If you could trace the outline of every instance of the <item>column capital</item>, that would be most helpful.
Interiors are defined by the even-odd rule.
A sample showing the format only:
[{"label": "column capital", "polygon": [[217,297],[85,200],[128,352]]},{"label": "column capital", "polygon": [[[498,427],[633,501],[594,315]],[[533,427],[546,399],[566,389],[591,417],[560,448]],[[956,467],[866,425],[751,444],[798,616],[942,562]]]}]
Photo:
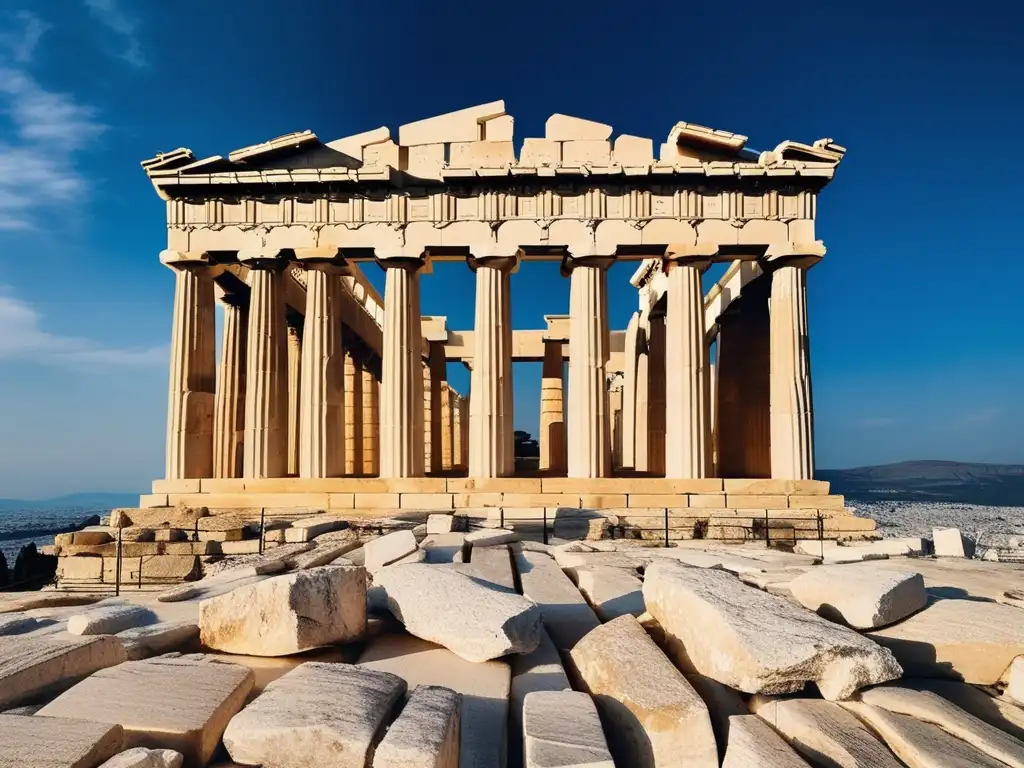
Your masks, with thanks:
[{"label": "column capital", "polygon": [[294,249],[294,257],[297,263],[304,269],[308,270],[317,269],[332,274],[343,274],[347,263],[342,254],[342,249],[335,247],[320,247],[316,248]]},{"label": "column capital", "polygon": [[467,264],[474,273],[481,267],[497,269],[508,274],[513,274],[518,271],[520,263],[520,255],[518,251],[510,255],[493,253],[493,249],[474,249],[467,257]]},{"label": "column capital", "polygon": [[294,251],[289,249],[259,248],[238,250],[236,258],[240,263],[252,269],[275,270],[283,269],[294,255]]},{"label": "column capital", "polygon": [[598,254],[593,244],[582,244],[577,246],[569,246],[560,266],[560,270],[563,277],[569,276],[576,267],[595,267],[606,271],[616,259],[615,255]]},{"label": "column capital", "polygon": [[698,269],[702,272],[709,268],[710,264],[718,254],[718,246],[711,243],[698,243],[693,245],[681,244],[673,244],[668,246],[662,259],[663,271],[668,272],[671,267],[676,266],[692,267]]},{"label": "column capital", "polygon": [[822,240],[805,243],[775,243],[769,246],[762,260],[764,267],[768,270],[777,269],[783,267],[794,267],[802,269],[808,269],[815,265],[824,257],[826,250]]},{"label": "column capital", "polygon": [[380,255],[375,253],[374,258],[379,267],[385,270],[396,269],[403,269],[408,271],[417,272],[424,269],[429,272],[429,257],[426,253],[410,254]]},{"label": "column capital", "polygon": [[206,251],[177,251],[164,249],[160,252],[159,256],[161,263],[170,268],[180,270],[188,268],[199,267],[205,268],[213,265],[212,259]]}]

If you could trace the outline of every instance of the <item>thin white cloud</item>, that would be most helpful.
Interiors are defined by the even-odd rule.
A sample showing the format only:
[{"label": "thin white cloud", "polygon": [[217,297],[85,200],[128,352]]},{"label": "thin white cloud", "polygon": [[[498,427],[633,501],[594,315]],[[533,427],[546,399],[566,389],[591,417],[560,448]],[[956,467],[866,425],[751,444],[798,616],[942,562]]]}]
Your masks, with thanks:
[{"label": "thin white cloud", "polygon": [[27,63],[31,61],[41,38],[52,26],[33,13],[24,10],[12,15],[13,19],[21,26],[21,30],[17,32],[6,30],[0,33],[0,44],[9,50],[14,61],[21,63]]},{"label": "thin white cloud", "polygon": [[169,352],[167,346],[134,349],[109,347],[88,338],[53,334],[42,328],[41,317],[37,310],[28,303],[14,296],[7,287],[0,286],[0,360],[28,360],[41,363],[87,369],[94,367],[101,369],[106,366],[133,366],[137,367],[166,366]]},{"label": "thin white cloud", "polygon": [[121,38],[125,46],[119,57],[135,68],[144,68],[148,63],[142,51],[141,44],[137,36],[138,22],[130,17],[120,8],[115,0],[84,0],[86,5],[97,20]]}]

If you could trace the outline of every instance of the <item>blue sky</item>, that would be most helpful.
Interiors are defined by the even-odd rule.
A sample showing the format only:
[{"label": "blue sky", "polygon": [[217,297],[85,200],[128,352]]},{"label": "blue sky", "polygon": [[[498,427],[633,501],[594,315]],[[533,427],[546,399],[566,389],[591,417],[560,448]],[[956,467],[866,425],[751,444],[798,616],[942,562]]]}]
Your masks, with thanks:
[{"label": "blue sky", "polygon": [[[501,98],[516,119],[516,137],[541,136],[545,117],[557,111],[611,123],[616,130],[663,140],[675,121],[686,120],[748,135],[750,148],[767,149],[784,139],[833,138],[850,149],[835,180],[820,198],[818,232],[829,254],[809,277],[809,293],[818,465],[827,468],[923,458],[1024,463],[1024,346],[1019,232],[1024,192],[1011,156],[1024,136],[1022,11],[1007,3],[865,2],[832,10],[819,2],[760,3],[460,2],[271,2],[267,0],[177,0],[173,4],[124,0],[0,0],[0,497],[42,497],[80,490],[141,490],[162,473],[172,276],[156,259],[165,242],[164,209],[138,165],[157,151],[187,145],[199,156],[219,153],[309,127],[326,140]],[[568,284],[546,265],[531,265],[513,279],[514,319],[518,327],[542,327],[542,315],[567,312]],[[459,265],[446,265],[424,281],[423,313],[449,315],[451,327],[472,324],[472,275]],[[516,425],[536,433],[539,367],[517,364]],[[623,327],[636,302],[624,263],[612,271],[610,307],[614,327]]]}]

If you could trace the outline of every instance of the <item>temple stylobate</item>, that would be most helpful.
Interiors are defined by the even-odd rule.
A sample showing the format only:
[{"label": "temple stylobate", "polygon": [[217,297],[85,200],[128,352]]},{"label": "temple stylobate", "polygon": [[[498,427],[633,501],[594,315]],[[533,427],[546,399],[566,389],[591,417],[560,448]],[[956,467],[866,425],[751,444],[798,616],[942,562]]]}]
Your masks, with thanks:
[{"label": "temple stylobate", "polygon": [[[513,119],[498,101],[400,126],[396,141],[387,127],[324,143],[308,130],[204,160],[181,148],[142,163],[167,208],[168,244],[160,259],[176,274],[165,474],[142,504],[204,503],[228,506],[321,506],[326,508],[627,507],[633,494],[656,506],[680,506],[705,493],[708,508],[738,509],[727,496],[760,495],[756,507],[790,509],[789,496],[815,496],[817,507],[843,507],[814,476],[813,426],[805,274],[826,252],[814,229],[818,193],[831,179],[846,150],[826,138],[807,144],[785,141],[768,152],[750,151],[743,136],[679,121],[662,142],[614,133],[609,125],[557,114],[547,120],[544,137],[513,143]],[[544,329],[514,330],[510,319],[517,269],[525,261],[557,261],[567,284],[569,315],[549,315]],[[420,288],[441,261],[460,261],[476,275],[474,328],[449,330],[446,318],[420,315]],[[513,361],[543,361],[539,467],[518,472],[513,437]],[[617,261],[635,261],[639,309],[624,330],[608,327],[608,268]],[[445,381],[448,362],[461,362],[471,370],[469,392],[457,393]],[[724,276],[705,296],[701,275],[715,262],[729,263]],[[220,361],[215,360],[215,301],[224,307]],[[365,267],[386,272],[383,298],[365,277]]]}]

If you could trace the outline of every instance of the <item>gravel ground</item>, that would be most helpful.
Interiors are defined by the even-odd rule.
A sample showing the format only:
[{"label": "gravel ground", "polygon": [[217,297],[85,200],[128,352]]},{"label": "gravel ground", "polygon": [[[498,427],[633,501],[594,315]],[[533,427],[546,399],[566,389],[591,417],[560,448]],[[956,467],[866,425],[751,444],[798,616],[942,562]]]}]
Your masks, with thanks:
[{"label": "gravel ground", "polygon": [[962,533],[978,542],[979,547],[1012,547],[1011,538],[1016,538],[1018,547],[1024,540],[1024,507],[998,507],[942,502],[882,501],[861,501],[849,499],[846,507],[854,508],[857,515],[874,519],[878,523],[879,531],[885,538],[895,538],[908,536],[922,536],[931,537],[933,528],[958,527]]}]

